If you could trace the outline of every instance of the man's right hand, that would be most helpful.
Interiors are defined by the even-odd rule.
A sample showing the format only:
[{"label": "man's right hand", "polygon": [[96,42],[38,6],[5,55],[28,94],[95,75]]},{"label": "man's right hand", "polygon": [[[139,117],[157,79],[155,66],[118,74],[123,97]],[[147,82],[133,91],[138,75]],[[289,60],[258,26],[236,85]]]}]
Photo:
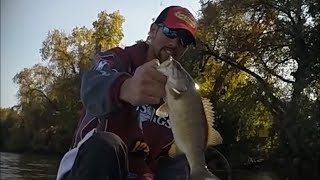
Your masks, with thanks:
[{"label": "man's right hand", "polygon": [[153,180],[154,178],[153,174],[145,173],[147,174],[141,175],[143,176],[139,179],[144,180]]},{"label": "man's right hand", "polygon": [[167,78],[160,72],[156,69],[159,65],[159,60],[155,59],[148,62],[138,67],[132,77],[124,81],[121,87],[120,92],[120,99],[129,103],[133,105],[133,106],[137,106],[149,104],[156,104],[160,103],[161,98],[165,98],[165,86]]}]

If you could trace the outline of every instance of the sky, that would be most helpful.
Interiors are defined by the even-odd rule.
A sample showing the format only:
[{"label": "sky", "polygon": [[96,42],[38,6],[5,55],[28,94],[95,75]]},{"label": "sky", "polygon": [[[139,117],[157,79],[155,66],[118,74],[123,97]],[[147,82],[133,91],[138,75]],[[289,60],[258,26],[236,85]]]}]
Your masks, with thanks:
[{"label": "sky", "polygon": [[198,0],[104,0],[9,0],[1,0],[1,90],[0,107],[10,107],[17,104],[16,94],[18,90],[18,86],[12,80],[15,74],[19,72],[25,68],[29,68],[36,64],[41,62],[41,57],[39,51],[49,31],[55,29],[62,30],[69,34],[73,28],[84,26],[91,28],[92,22],[96,20],[99,12],[106,11],[109,13],[119,10],[120,14],[124,16],[125,20],[123,27],[124,37],[120,44],[125,46],[132,45],[136,40],[145,39],[147,36],[148,30],[152,21],[165,7],[172,5],[180,5],[186,7],[196,16],[199,10],[200,5]]}]

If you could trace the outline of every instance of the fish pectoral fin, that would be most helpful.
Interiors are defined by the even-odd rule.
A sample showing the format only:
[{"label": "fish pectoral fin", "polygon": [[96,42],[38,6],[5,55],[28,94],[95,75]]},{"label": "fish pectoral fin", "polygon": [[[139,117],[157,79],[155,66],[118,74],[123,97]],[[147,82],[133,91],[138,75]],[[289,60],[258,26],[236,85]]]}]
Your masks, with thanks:
[{"label": "fish pectoral fin", "polygon": [[169,108],[167,103],[163,103],[156,111],[156,115],[160,117],[164,118],[169,116]]},{"label": "fish pectoral fin", "polygon": [[220,134],[217,130],[215,130],[213,126],[214,126],[214,113],[212,104],[209,99],[205,98],[202,98],[202,101],[205,113],[206,118],[208,125],[208,137],[207,146],[212,145],[217,145],[222,144],[223,140]]},{"label": "fish pectoral fin", "polygon": [[168,155],[173,158],[179,155],[183,154],[182,151],[181,152],[175,143],[173,143],[170,148],[168,152]]}]

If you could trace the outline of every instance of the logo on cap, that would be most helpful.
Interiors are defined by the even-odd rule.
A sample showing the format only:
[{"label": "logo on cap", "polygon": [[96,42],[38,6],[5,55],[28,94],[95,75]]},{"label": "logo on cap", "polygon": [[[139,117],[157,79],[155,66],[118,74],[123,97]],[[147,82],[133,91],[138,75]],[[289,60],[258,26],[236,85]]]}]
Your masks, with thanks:
[{"label": "logo on cap", "polygon": [[180,19],[184,21],[193,28],[196,28],[196,23],[193,17],[190,17],[190,15],[186,14],[181,11],[179,11],[175,13],[175,16]]}]

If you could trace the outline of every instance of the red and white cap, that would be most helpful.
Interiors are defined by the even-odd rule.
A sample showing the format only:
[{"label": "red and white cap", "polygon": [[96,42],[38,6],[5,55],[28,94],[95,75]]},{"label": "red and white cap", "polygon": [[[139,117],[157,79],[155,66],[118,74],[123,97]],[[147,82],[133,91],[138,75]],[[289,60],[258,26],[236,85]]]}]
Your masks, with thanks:
[{"label": "red and white cap", "polygon": [[182,29],[186,30],[191,33],[191,34],[195,40],[195,34],[197,30],[197,22],[195,18],[190,11],[186,8],[179,6],[169,6],[162,11],[155,21],[155,23],[161,23],[167,27],[169,28],[176,29]]}]

